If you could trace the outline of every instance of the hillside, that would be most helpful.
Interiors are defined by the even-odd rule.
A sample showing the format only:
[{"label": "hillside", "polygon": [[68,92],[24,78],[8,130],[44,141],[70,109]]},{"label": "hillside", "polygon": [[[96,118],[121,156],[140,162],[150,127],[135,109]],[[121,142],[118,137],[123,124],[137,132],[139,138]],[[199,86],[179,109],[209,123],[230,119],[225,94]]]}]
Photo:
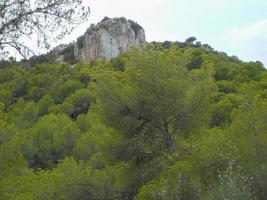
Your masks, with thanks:
[{"label": "hillside", "polygon": [[260,62],[244,62],[190,41],[186,43],[152,43],[140,48],[135,48],[109,61],[93,61],[89,63],[76,62],[68,63],[48,63],[36,64],[30,68],[22,63],[10,63],[0,70],[0,199],[8,200],[19,199],[49,200],[123,199],[149,200],[160,199],[181,199],[186,200],[205,199],[265,199],[267,195],[266,177],[267,173],[267,139],[266,135],[267,125],[267,71]]}]

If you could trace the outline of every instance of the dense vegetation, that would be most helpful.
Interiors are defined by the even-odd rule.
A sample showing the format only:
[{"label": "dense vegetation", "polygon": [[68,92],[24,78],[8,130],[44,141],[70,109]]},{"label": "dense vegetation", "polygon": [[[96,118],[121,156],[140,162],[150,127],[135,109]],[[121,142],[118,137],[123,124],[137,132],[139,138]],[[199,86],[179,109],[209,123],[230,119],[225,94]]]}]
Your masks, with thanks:
[{"label": "dense vegetation", "polygon": [[186,42],[192,45],[182,47],[178,45],[157,43],[140,49],[133,49],[127,54],[122,55],[110,62],[104,61],[86,63],[36,64],[33,68],[14,62],[0,69],[0,200],[87,200],[91,199],[104,200],[119,199],[132,200],[215,200],[267,200],[267,71],[259,61],[246,63],[221,53],[215,52],[199,43],[200,47],[193,45],[194,38]]}]

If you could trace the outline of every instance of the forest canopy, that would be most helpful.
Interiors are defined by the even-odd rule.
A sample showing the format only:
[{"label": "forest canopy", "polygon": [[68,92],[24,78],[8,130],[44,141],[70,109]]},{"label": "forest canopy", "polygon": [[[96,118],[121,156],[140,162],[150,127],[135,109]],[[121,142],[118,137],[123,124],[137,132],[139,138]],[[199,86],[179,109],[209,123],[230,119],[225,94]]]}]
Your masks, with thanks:
[{"label": "forest canopy", "polygon": [[183,200],[209,200],[220,199],[243,200],[264,200],[267,196],[267,75],[267,71],[260,62],[243,62],[221,53],[216,53],[207,48],[200,48],[192,45],[195,39],[191,38],[186,47],[169,44],[149,44],[141,48],[133,48],[129,52],[109,61],[93,61],[89,63],[42,63],[29,67],[21,63],[9,63],[9,66],[0,68],[0,199],[7,200],[78,200],[98,199],[103,200],[119,199],[126,200],[154,200],[158,199]]}]

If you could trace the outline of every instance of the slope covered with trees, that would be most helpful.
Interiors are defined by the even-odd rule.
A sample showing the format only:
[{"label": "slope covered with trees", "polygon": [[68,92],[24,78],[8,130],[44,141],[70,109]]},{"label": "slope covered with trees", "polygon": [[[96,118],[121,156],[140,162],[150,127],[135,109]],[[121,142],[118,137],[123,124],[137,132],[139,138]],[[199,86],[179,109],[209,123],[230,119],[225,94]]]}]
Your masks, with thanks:
[{"label": "slope covered with trees", "polygon": [[267,196],[267,100],[267,71],[259,61],[246,63],[222,53],[216,52],[204,45],[194,43],[194,37],[185,46],[169,43],[154,43],[140,49],[135,49],[109,62],[105,61],[70,64],[42,63],[30,68],[20,63],[12,63],[0,69],[0,199],[9,200],[78,200],[94,199],[105,200],[118,199],[155,200],[159,199],[202,200],[224,199],[239,200],[264,200]]}]

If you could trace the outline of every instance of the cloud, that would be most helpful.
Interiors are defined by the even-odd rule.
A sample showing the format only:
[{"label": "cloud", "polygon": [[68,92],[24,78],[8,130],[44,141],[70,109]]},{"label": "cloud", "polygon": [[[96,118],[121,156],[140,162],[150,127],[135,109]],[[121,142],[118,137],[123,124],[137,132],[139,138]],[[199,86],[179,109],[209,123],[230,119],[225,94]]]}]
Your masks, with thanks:
[{"label": "cloud", "polygon": [[241,59],[244,59],[248,61],[251,60],[258,60],[262,62],[267,66],[267,19],[263,19],[251,25],[246,27],[236,28],[228,33],[226,37],[232,50],[234,54],[238,55]]}]

